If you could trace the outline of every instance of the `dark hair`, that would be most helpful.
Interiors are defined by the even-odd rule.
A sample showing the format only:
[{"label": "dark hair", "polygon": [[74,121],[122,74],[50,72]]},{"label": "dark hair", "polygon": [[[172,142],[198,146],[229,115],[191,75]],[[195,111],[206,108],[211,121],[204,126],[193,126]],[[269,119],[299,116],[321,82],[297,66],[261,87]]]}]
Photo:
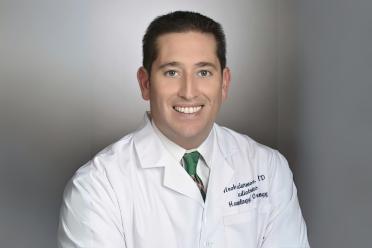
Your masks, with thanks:
[{"label": "dark hair", "polygon": [[191,31],[195,31],[203,33],[211,33],[215,38],[217,46],[217,51],[216,51],[222,70],[226,65],[226,48],[225,35],[221,25],[208,17],[195,12],[185,11],[178,11],[159,16],[150,23],[143,38],[143,67],[151,74],[151,67],[153,62],[157,56],[156,42],[158,37],[163,34],[176,32],[177,33]]}]

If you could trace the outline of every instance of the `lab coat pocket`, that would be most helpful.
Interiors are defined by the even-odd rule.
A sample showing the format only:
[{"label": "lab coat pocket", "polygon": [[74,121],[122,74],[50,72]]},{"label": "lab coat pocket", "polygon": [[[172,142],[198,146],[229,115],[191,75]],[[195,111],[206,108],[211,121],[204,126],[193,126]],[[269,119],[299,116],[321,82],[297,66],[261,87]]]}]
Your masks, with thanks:
[{"label": "lab coat pocket", "polygon": [[225,242],[225,247],[227,248],[231,247],[238,248],[242,247],[247,248],[254,248],[259,247],[263,240],[264,236],[264,228],[267,222],[269,213],[266,208],[248,208],[236,214],[231,215],[227,215],[223,217],[224,228]]}]

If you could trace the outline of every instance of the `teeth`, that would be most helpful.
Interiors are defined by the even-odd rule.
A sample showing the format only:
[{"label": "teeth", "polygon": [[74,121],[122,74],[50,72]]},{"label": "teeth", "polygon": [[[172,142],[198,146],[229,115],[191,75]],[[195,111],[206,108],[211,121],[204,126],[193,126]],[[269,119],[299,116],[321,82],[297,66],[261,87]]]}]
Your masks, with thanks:
[{"label": "teeth", "polygon": [[202,107],[203,106],[191,107],[176,107],[178,106],[174,107],[176,111],[183,113],[190,114],[192,114],[198,112]]}]

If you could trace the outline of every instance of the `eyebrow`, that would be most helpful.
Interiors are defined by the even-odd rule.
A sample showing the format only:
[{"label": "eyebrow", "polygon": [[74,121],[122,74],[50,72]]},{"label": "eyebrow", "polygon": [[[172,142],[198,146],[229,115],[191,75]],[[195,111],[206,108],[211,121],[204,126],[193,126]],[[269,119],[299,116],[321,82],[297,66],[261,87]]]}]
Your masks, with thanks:
[{"label": "eyebrow", "polygon": [[198,67],[211,67],[216,70],[217,70],[217,66],[213,63],[209,62],[200,62],[195,65]]},{"label": "eyebrow", "polygon": [[[162,69],[169,66],[174,67],[182,67],[182,64],[178,62],[174,61],[172,62],[168,62],[160,65],[159,68],[160,69]],[[214,68],[216,71],[217,69],[217,67],[214,63],[208,62],[201,61],[203,62],[198,62],[196,65],[196,67],[206,67],[208,66]]]},{"label": "eyebrow", "polygon": [[168,62],[160,65],[159,68],[160,69],[162,69],[169,66],[174,67],[181,67],[181,63],[177,62],[173,61],[175,62]]}]

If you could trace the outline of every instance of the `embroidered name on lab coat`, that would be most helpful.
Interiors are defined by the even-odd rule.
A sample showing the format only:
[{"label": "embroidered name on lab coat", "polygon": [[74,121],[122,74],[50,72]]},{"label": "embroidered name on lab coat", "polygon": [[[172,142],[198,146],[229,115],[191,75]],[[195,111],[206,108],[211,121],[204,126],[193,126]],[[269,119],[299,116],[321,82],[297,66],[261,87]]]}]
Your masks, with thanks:
[{"label": "embroidered name on lab coat", "polygon": [[229,193],[233,194],[233,196],[235,195],[234,199],[239,199],[237,200],[231,200],[227,202],[228,206],[231,207],[238,206],[244,204],[248,204],[258,199],[263,198],[268,198],[268,192],[262,192],[259,187],[260,183],[261,182],[266,180],[266,179],[265,175],[258,175],[257,178],[247,182],[240,182],[236,184],[235,183],[229,186],[225,187],[223,192],[224,194]]}]

